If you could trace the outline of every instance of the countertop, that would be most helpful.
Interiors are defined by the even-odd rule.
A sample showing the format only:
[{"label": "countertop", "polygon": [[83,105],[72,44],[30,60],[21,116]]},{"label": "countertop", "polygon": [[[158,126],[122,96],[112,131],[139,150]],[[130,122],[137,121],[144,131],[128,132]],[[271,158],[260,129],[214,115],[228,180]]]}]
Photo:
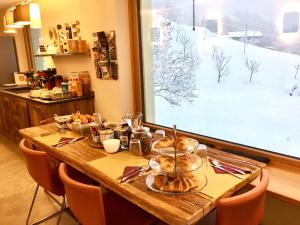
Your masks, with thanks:
[{"label": "countertop", "polygon": [[29,97],[31,88],[29,86],[25,85],[19,85],[15,86],[7,87],[2,86],[0,89],[0,93],[3,93],[20,98],[22,98],[33,102],[45,104],[54,104],[67,102],[79,100],[83,99],[87,99],[94,98],[94,92],[91,92],[91,94],[87,96],[78,97],[65,99],[57,100],[43,100],[39,98],[31,98],[30,95]]}]

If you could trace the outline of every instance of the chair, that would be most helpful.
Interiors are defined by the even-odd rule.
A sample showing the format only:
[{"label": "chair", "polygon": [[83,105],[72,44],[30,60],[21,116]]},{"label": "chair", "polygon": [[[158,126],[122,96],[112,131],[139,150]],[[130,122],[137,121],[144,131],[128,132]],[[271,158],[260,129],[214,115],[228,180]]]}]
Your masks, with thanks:
[{"label": "chair", "polygon": [[100,187],[86,184],[76,181],[71,175],[72,168],[64,163],[61,163],[59,169],[59,175],[65,186],[66,194],[68,204],[74,214],[82,225],[118,225],[122,224],[139,225],[148,225],[158,223],[157,219],[148,213],[132,204],[123,198],[110,191],[106,193],[102,193]]},{"label": "chair", "polygon": [[53,214],[34,223],[35,224],[39,224],[58,215],[58,219],[57,224],[59,224],[61,217],[62,213],[65,208],[65,198],[64,196],[65,192],[63,184],[60,179],[58,173],[58,165],[57,161],[52,160],[50,156],[45,152],[34,150],[27,147],[25,139],[22,139],[19,144],[19,148],[25,157],[28,171],[31,176],[37,184],[36,188],[26,221],[26,225],[28,224],[34,204],[38,190],[40,186],[46,190],[58,196],[62,196],[63,200],[61,204],[61,209]]},{"label": "chair", "polygon": [[267,188],[269,180],[268,170],[262,169],[262,175],[261,180],[259,184],[251,190],[243,194],[228,198],[220,199],[217,205],[216,218],[216,225],[258,225],[262,218],[264,214],[265,202],[265,192]]},{"label": "chair", "polygon": [[52,123],[56,122],[55,121],[54,117],[50,117],[52,118],[48,118],[44,120],[40,121],[39,125],[40,123],[40,125],[44,125]]}]

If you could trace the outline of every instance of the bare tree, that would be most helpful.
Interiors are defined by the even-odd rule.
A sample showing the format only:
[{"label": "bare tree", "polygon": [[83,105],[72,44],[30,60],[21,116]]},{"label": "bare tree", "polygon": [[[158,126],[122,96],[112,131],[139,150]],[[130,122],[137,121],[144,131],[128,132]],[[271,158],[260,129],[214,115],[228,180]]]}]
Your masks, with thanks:
[{"label": "bare tree", "polygon": [[195,72],[200,64],[200,60],[194,47],[194,44],[189,38],[183,30],[179,30],[180,34],[176,38],[176,31],[178,31],[171,23],[163,25],[164,36],[164,40],[161,46],[154,46],[153,50],[154,56],[154,92],[156,96],[164,97],[171,105],[181,105],[182,101],[191,102],[197,97],[194,92],[196,89]]},{"label": "bare tree", "polygon": [[300,69],[300,64],[296,65],[295,66],[296,72],[294,78],[297,79],[297,76]]},{"label": "bare tree", "polygon": [[229,71],[228,65],[230,61],[231,57],[229,56],[225,56],[223,50],[219,51],[217,49],[214,58],[215,68],[217,72],[218,79],[218,83],[220,83],[221,79],[221,77],[226,76],[230,74],[230,69]]},{"label": "bare tree", "polygon": [[247,58],[246,57],[245,64],[245,65],[250,72],[250,77],[249,81],[252,82],[253,75],[254,73],[258,73],[259,71],[260,63],[258,63],[258,62],[254,60],[250,60]]}]

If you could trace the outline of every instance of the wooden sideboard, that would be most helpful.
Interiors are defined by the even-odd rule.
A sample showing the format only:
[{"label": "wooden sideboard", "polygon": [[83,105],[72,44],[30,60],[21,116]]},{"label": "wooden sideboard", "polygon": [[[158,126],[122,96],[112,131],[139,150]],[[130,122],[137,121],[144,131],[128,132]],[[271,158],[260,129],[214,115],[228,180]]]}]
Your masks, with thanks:
[{"label": "wooden sideboard", "polygon": [[10,93],[9,91],[0,91],[0,134],[12,141],[17,142],[21,139],[18,131],[23,128],[25,128],[39,125],[40,121],[51,117],[55,114],[60,115],[64,115],[73,113],[79,111],[84,114],[92,114],[94,111],[94,95],[77,98],[54,101],[44,101],[31,99],[21,94]]}]

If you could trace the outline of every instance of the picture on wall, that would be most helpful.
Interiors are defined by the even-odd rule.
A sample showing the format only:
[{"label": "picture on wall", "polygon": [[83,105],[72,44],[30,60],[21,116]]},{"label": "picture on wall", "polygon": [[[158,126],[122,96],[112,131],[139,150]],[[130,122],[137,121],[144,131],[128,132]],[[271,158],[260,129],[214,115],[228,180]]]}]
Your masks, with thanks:
[{"label": "picture on wall", "polygon": [[110,79],[117,80],[118,78],[118,72],[117,55],[116,42],[115,31],[106,32],[102,31],[98,32],[93,33],[93,43],[94,47],[92,48],[94,59],[94,63],[96,71],[97,78],[109,80]]}]

